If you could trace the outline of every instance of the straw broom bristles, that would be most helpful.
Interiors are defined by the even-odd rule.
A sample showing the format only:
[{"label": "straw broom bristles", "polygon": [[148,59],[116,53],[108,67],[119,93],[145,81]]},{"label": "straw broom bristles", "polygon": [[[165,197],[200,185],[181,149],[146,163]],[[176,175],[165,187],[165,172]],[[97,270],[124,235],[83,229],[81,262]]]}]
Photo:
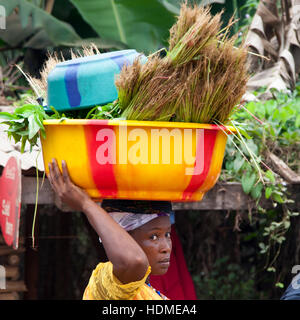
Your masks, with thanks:
[{"label": "straw broom bristles", "polygon": [[194,6],[193,8],[187,7],[185,3],[181,9],[177,23],[170,29],[170,38],[169,40],[170,46],[168,54],[172,60],[174,65],[180,65],[190,61],[199,55],[210,50],[210,46],[214,44],[220,37],[221,18],[222,12],[212,17],[210,14],[210,9],[201,7]]},{"label": "straw broom bristles", "polygon": [[[169,50],[172,50],[175,46],[180,40],[187,32],[191,26],[195,23],[199,14],[199,8],[195,5],[192,7],[188,7],[186,2],[184,3],[183,3],[181,7],[180,14],[177,18],[177,22],[171,27],[170,31],[169,46]],[[200,10],[203,10],[202,7]]]},{"label": "straw broom bristles", "polygon": [[221,14],[212,17],[207,9],[195,6],[189,7],[183,3],[177,22],[170,30],[170,50],[165,58],[161,59],[155,55],[151,55],[145,64],[141,66],[137,60],[133,66],[123,68],[116,82],[117,90],[121,92],[119,101],[123,114],[127,119],[144,120],[171,120],[189,122],[211,123],[215,121],[226,123],[234,107],[239,101],[245,91],[247,79],[246,58],[247,52],[244,47],[234,48],[234,37],[229,40],[228,31],[233,22],[232,18],[228,26],[220,31],[221,25]]},{"label": "straw broom bristles", "polygon": [[213,50],[203,58],[195,61],[192,65],[191,70],[187,72],[187,78],[185,82],[185,93],[176,113],[176,121],[195,122],[199,122],[208,123],[216,120],[225,123],[228,119],[234,107],[239,101],[244,93],[246,84],[248,78],[245,66],[246,56],[246,50],[234,49],[233,40],[218,45],[218,50]]},{"label": "straw broom bristles", "polygon": [[[132,98],[125,109],[122,115],[129,119],[142,120],[161,120],[168,121],[174,113],[176,108],[175,99],[177,97],[176,93],[179,89],[181,85],[178,81],[178,77],[177,70],[171,67],[171,61],[168,59],[161,60],[160,58],[154,56],[148,60],[148,62],[140,68],[140,73],[135,76],[136,81],[134,86],[131,91]],[[124,105],[121,100],[120,106],[123,110]],[[120,92],[120,88],[117,81],[118,92]],[[136,67],[131,69],[137,71]]]},{"label": "straw broom bristles", "polygon": [[139,58],[138,58],[134,60],[132,65],[130,66],[129,67],[126,63],[123,67],[121,73],[117,76],[115,80],[115,84],[118,90],[118,99],[121,110],[125,110],[132,99],[135,93],[135,87],[137,90],[137,85],[139,76],[141,72],[142,65],[140,63]]}]

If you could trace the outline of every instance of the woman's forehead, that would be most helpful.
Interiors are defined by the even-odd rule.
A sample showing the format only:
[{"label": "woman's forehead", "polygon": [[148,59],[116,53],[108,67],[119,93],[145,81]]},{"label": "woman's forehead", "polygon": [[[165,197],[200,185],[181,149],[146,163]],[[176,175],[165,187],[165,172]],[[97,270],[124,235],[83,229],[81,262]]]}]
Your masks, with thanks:
[{"label": "woman's forehead", "polygon": [[170,216],[160,216],[148,222],[142,226],[140,228],[146,231],[149,231],[153,229],[169,229],[171,226]]}]

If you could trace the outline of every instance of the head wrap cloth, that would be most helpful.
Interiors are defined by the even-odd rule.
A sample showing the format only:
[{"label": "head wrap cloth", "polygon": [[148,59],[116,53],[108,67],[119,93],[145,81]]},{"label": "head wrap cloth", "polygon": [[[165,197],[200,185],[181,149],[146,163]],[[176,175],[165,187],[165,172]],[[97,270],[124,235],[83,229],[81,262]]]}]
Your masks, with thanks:
[{"label": "head wrap cloth", "polygon": [[104,210],[123,228],[127,231],[133,230],[160,216],[169,216],[173,214],[171,202],[167,201],[157,201],[135,200],[126,200],[104,199],[101,205]]}]

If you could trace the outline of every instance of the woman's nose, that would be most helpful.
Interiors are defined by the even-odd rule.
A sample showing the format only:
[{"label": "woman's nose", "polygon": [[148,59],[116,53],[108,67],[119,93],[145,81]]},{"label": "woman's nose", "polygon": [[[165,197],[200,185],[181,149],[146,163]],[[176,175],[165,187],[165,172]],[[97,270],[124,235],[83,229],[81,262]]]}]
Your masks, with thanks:
[{"label": "woman's nose", "polygon": [[172,243],[171,239],[167,238],[165,238],[161,240],[161,242],[160,251],[163,252],[170,253],[172,248]]}]

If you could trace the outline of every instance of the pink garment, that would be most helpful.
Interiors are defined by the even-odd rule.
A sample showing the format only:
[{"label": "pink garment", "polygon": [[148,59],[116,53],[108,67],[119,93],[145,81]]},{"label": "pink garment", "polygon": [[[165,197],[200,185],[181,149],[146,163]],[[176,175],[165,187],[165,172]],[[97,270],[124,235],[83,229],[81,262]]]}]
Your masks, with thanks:
[{"label": "pink garment", "polygon": [[170,260],[170,265],[168,270],[165,275],[159,276],[150,275],[150,283],[155,289],[160,291],[171,300],[197,300],[196,294],[193,281],[187,267],[184,256],[181,244],[178,236],[175,229],[174,225],[172,225],[171,237],[172,241],[172,250]]}]

